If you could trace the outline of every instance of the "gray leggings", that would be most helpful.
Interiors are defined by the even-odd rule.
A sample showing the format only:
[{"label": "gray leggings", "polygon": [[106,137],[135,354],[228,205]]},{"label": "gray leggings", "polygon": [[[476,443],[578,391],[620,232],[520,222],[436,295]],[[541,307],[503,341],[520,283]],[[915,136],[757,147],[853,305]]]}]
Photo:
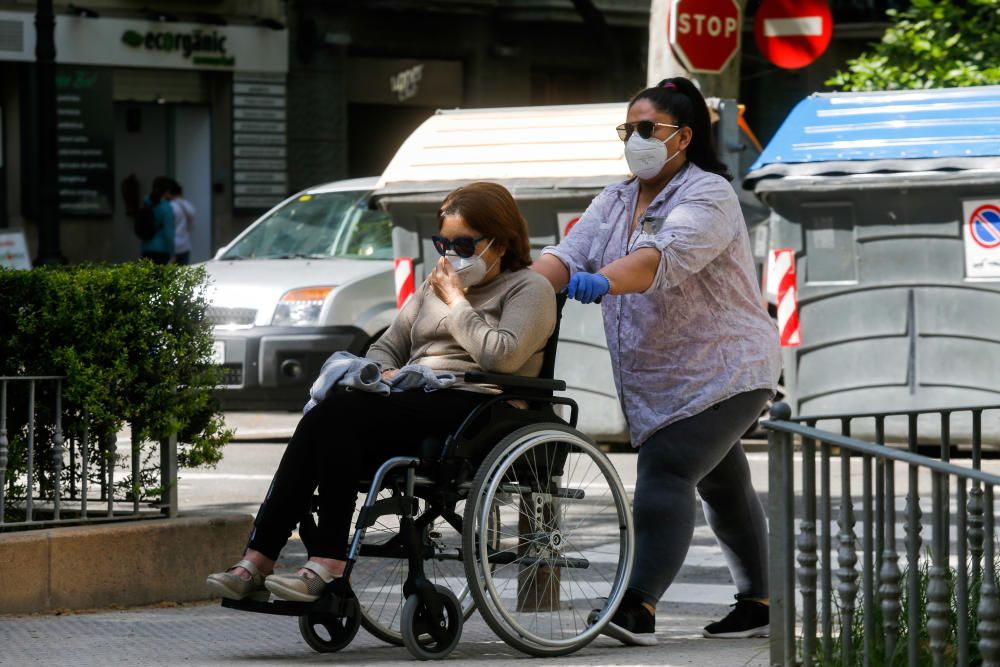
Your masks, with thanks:
[{"label": "gray leggings", "polygon": [[771,394],[770,390],[755,390],[734,396],[694,416],[669,425],[653,434],[640,448],[637,461],[638,474],[633,508],[636,532],[636,559],[629,586],[654,607],[676,576],[684,560],[692,540],[695,521],[695,488],[701,497],[707,522],[717,537],[740,596],[767,598],[767,530],[763,508],[751,484],[749,466],[739,439],[759,416]]}]

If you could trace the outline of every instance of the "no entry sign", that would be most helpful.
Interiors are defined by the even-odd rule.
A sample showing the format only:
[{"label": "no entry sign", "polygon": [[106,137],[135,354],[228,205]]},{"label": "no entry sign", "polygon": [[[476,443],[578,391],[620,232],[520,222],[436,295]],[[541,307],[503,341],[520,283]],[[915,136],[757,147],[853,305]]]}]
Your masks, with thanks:
[{"label": "no entry sign", "polygon": [[742,15],[740,6],[736,0],[672,0],[668,12],[668,38],[676,56],[689,72],[718,73],[724,70],[740,48]]},{"label": "no entry sign", "polygon": [[826,0],[764,0],[756,14],[754,22],[755,40],[759,50],[775,65],[788,69],[797,69],[810,64],[824,52],[830,41],[832,33],[832,18]]}]

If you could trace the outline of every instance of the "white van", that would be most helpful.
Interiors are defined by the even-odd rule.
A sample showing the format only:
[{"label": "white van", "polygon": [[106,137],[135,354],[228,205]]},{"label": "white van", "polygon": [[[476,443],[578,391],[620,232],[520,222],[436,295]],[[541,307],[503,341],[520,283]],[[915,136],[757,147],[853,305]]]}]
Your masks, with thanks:
[{"label": "white van", "polygon": [[359,354],[389,326],[396,312],[393,282],[392,222],[386,212],[368,207],[376,177],[335,182],[304,190],[272,208],[204,264],[210,278],[208,317],[215,327],[215,360],[225,371],[219,394],[225,409],[300,409],[308,398],[308,389],[326,358],[335,351],[344,350]]},{"label": "white van", "polygon": [[[591,201],[607,184],[628,178],[629,172],[624,156],[624,146],[614,128],[625,119],[627,105],[623,103],[536,107],[441,110],[426,121],[405,141],[380,178],[372,197],[378,207],[389,212],[393,220],[393,247],[396,258],[411,258],[415,283],[419,285],[438,258],[429,237],[437,232],[436,211],[446,193],[462,184],[482,179],[499,183],[510,189],[528,222],[533,254],[561,239]],[[555,375],[567,382],[568,395],[580,404],[580,430],[603,442],[628,442],[628,429],[618,402],[599,307],[569,301],[563,312]],[[736,102],[713,100],[709,103],[716,122],[717,142],[725,148],[720,153],[735,174],[743,174],[760,149],[743,122]],[[748,224],[766,233],[767,209],[735,183]],[[755,254],[766,254],[766,237],[753,233]]]}]

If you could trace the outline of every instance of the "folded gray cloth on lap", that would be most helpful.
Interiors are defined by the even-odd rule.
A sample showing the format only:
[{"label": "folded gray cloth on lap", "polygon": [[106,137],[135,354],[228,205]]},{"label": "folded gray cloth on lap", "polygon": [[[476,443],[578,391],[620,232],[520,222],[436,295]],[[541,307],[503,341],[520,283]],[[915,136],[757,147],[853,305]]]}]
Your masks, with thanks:
[{"label": "folded gray cloth on lap", "polygon": [[388,395],[391,388],[381,379],[381,371],[378,363],[352,354],[345,351],[338,351],[331,355],[322,365],[319,375],[310,388],[310,399],[302,411],[307,412],[324,399],[329,391],[334,385],[339,384],[355,389]]},{"label": "folded gray cloth on lap", "polygon": [[310,399],[304,407],[303,413],[307,412],[323,400],[334,385],[344,386],[350,389],[386,395],[393,392],[421,389],[432,391],[453,386],[458,380],[456,374],[443,371],[435,371],[423,365],[409,365],[402,367],[390,381],[382,380],[380,365],[376,362],[344,351],[338,351],[331,355],[324,363],[317,378],[310,389]]},{"label": "folded gray cloth on lap", "polygon": [[456,374],[444,371],[436,371],[422,365],[414,364],[405,366],[399,370],[395,376],[389,381],[393,391],[402,391],[420,389],[427,391],[433,391],[453,386],[458,380]]}]

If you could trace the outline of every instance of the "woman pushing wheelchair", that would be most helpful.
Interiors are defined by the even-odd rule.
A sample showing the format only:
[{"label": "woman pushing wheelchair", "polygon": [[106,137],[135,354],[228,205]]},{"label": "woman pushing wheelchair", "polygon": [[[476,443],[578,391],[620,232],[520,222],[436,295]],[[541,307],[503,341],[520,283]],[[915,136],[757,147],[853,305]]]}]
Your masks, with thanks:
[{"label": "woman pushing wheelchair", "polygon": [[732,613],[704,628],[703,635],[715,638],[763,637],[769,633],[767,529],[763,509],[751,481],[749,464],[740,442],[773,395],[781,369],[777,330],[761,302],[746,225],[726,168],[713,151],[707,103],[690,79],[674,77],[637,93],[628,104],[625,121],[617,128],[633,178],[609,186],[596,197],[571,232],[559,245],[545,248],[533,268],[548,277],[553,287],[584,303],[600,302],[616,386],[634,447],[638,448],[634,511],[636,535],[635,564],[625,596],[604,632],[629,645],[656,645],[654,609],[679,572],[695,532],[696,492],[702,498],[705,517],[719,542],[738,590]]},{"label": "woman pushing wheelchair", "polygon": [[[369,478],[382,463],[393,456],[417,455],[424,438],[448,436],[476,406],[490,398],[496,390],[483,386],[459,382],[435,392],[422,388],[386,393],[359,391],[331,392],[303,416],[287,446],[255,522],[243,558],[227,571],[210,574],[206,581],[215,594],[237,601],[268,590],[280,599],[308,602],[319,599],[327,584],[344,572],[347,556],[347,541],[359,480]],[[435,372],[461,373],[476,371],[537,376],[542,366],[544,348],[556,324],[556,299],[548,280],[528,268],[532,263],[527,226],[510,193],[499,185],[479,182],[458,188],[447,196],[439,210],[439,232],[432,240],[441,257],[430,275],[401,310],[388,331],[370,347],[365,358],[378,364],[387,387],[404,367],[418,365]],[[318,531],[309,544],[309,560],[293,574],[273,574],[274,564],[296,525],[306,515],[318,487]]]}]

